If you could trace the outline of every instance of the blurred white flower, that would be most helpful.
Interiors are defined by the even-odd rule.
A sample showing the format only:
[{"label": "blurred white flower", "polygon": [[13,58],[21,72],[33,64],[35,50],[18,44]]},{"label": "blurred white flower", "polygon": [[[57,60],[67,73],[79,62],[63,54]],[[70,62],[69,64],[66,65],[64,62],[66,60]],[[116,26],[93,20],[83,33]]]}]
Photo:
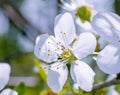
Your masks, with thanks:
[{"label": "blurred white flower", "polygon": [[0,63],[0,90],[2,90],[7,83],[8,83],[10,75],[10,70],[11,72],[10,66],[6,63]]},{"label": "blurred white flower", "polygon": [[[9,80],[11,70],[10,66],[6,63],[0,63],[0,90],[2,90],[8,82]],[[1,95],[18,95],[17,92],[9,89],[4,89],[6,90],[3,90],[0,94]]]},{"label": "blurred white flower", "polygon": [[[69,3],[64,0],[61,1],[63,1],[63,5],[62,8],[71,13],[76,17],[77,17],[75,20],[75,21],[78,26],[77,28],[79,32],[95,32],[92,28],[91,23],[92,22],[90,22],[93,17],[97,12],[102,11],[113,11],[113,6],[114,0],[99,0],[101,1],[97,0],[69,0]],[[84,10],[82,10],[82,7],[84,7]],[[82,20],[84,19],[85,21],[83,22]]]},{"label": "blurred white flower", "polygon": [[90,91],[92,89],[92,85],[94,81],[94,76],[95,74],[91,68],[85,62],[81,61],[81,60],[94,52],[96,45],[96,41],[95,37],[91,33],[85,32],[86,33],[81,33],[78,37],[76,36],[74,22],[71,15],[68,13],[64,13],[66,14],[61,14],[56,17],[55,22],[55,26],[54,30],[55,34],[55,37],[51,36],[49,36],[46,34],[41,35],[37,38],[34,52],[37,57],[42,60],[46,62],[47,62],[48,66],[49,66],[48,73],[47,82],[54,92],[59,92],[63,87],[67,79],[68,75],[68,69],[66,63],[71,64],[70,71],[71,76],[75,83],[77,83],[82,89],[86,91]]},{"label": "blurred white flower", "polygon": [[120,71],[120,26],[119,28],[120,24],[120,17],[116,14],[109,12],[103,12],[99,13],[93,18],[92,25],[96,32],[107,41],[108,41],[107,47],[106,45],[105,48],[98,54],[97,59],[97,63],[101,70],[105,72],[105,73],[112,74],[119,73]]},{"label": "blurred white flower", "polygon": [[18,95],[16,91],[10,89],[6,89],[4,90],[0,93],[0,95]]},{"label": "blurred white flower", "polygon": [[7,17],[5,15],[1,9],[0,10],[0,35],[2,35],[7,32],[8,32],[9,26],[9,21]]},{"label": "blurred white flower", "polygon": [[85,1],[92,5],[94,9],[100,12],[103,11],[109,11],[114,12],[114,1],[116,0],[87,0]]},{"label": "blurred white flower", "polygon": [[95,12],[96,11],[92,9],[92,5],[88,4],[89,3],[84,1],[86,0],[69,0],[70,2],[69,3],[63,0],[63,4],[62,8],[66,10],[67,11],[68,11],[72,14],[74,14],[72,15],[76,18],[75,21],[77,23],[78,27],[77,28],[79,32],[93,32],[93,30],[91,26],[91,23],[88,21],[91,21],[91,19]]},{"label": "blurred white flower", "polygon": [[25,17],[31,24],[42,32],[46,32],[51,33],[51,32],[53,28],[53,23],[55,16],[57,12],[56,13],[57,9],[57,0],[50,0],[52,1],[46,0],[24,0],[23,4],[22,5],[20,11],[21,9],[21,12]]}]

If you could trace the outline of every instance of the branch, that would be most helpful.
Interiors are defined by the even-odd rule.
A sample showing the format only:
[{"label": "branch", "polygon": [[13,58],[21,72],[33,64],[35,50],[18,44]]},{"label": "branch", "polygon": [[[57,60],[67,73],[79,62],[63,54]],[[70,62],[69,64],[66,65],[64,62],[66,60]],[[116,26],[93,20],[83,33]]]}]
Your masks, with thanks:
[{"label": "branch", "polygon": [[9,0],[1,0],[0,2],[5,12],[10,20],[21,30],[28,36],[28,38],[32,40],[33,41],[35,41],[36,37],[41,34],[43,34],[43,32],[38,30],[39,29],[37,29],[26,20],[19,11],[16,6],[12,4]]},{"label": "branch", "polygon": [[102,89],[100,88],[108,87],[114,85],[120,84],[120,79],[117,79],[115,78],[107,82],[97,84],[93,86],[93,90]]}]

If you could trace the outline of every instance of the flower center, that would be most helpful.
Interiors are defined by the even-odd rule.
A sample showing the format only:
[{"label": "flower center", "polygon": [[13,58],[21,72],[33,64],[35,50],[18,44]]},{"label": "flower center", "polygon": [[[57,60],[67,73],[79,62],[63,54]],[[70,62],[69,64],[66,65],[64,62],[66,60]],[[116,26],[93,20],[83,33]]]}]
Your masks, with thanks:
[{"label": "flower center", "polygon": [[82,21],[82,22],[89,21],[90,21],[90,20],[92,13],[90,7],[86,6],[81,6],[83,7],[78,8],[75,15],[79,17]]},{"label": "flower center", "polygon": [[71,50],[67,49],[69,50],[64,50],[62,54],[62,57],[63,59],[68,61],[69,64],[71,61],[76,59],[76,58],[73,54]]}]

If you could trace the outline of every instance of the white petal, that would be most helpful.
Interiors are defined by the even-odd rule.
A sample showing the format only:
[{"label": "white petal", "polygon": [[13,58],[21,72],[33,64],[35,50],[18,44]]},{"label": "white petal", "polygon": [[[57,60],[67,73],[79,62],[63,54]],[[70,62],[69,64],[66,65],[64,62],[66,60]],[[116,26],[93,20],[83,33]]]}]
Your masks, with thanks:
[{"label": "white petal", "polygon": [[11,69],[10,70],[10,66],[6,63],[0,63],[0,90],[4,88],[4,86],[8,83]]},{"label": "white petal", "polygon": [[100,45],[100,50],[104,48],[107,44],[107,41],[102,37],[100,37],[98,41],[99,47]]},{"label": "white petal", "polygon": [[107,95],[120,95],[115,89],[115,86],[110,86],[108,90]]},{"label": "white petal", "polygon": [[79,92],[79,85],[76,83],[74,83],[73,86],[73,88],[75,92]]},{"label": "white petal", "polygon": [[55,26],[54,30],[55,32],[55,36],[58,40],[62,42],[66,48],[70,45],[75,38],[76,37],[75,30],[74,22],[71,14],[69,13],[63,13],[65,14],[61,14],[56,17],[55,22]]},{"label": "white petal", "polygon": [[99,13],[93,18],[92,25],[95,30],[100,36],[104,38],[108,41],[113,42],[118,42],[120,39],[120,26],[119,28],[120,22],[120,17],[117,15],[113,13],[102,12],[100,13]]},{"label": "white petal", "polygon": [[75,83],[77,83],[83,90],[87,91],[91,91],[92,89],[93,84],[94,80],[95,73],[94,72],[90,67],[88,67],[90,66],[85,63],[81,61],[77,60],[77,61],[72,62],[70,70],[71,76]]},{"label": "white petal", "polygon": [[39,59],[40,54],[39,56],[39,51],[40,49],[48,38],[49,37],[48,34],[44,34],[39,36],[36,38],[36,43],[34,51],[34,53]]},{"label": "white petal", "polygon": [[58,92],[61,91],[67,79],[68,75],[68,70],[66,65],[59,66],[58,64],[64,64],[62,63],[55,63],[55,65],[51,67],[49,71],[48,72],[47,82],[49,87],[51,87],[54,92]]},{"label": "white petal", "polygon": [[66,11],[70,11],[71,12],[75,11],[76,7],[73,3],[71,6],[71,4],[64,2],[62,8],[66,10]]},{"label": "white petal", "polygon": [[45,35],[41,35],[37,40],[37,44],[36,44],[34,52],[37,57],[42,60],[48,63],[52,62],[57,60],[59,54],[61,54],[62,50],[61,49],[61,45],[60,47],[61,42],[58,42],[53,36],[49,36],[48,38],[48,36],[44,34]]},{"label": "white petal", "polygon": [[108,45],[98,54],[97,59],[97,63],[100,69],[104,72],[110,74],[119,73],[120,71],[120,50],[118,46],[110,44],[111,45]]},{"label": "white petal", "polygon": [[3,90],[0,94],[1,95],[17,95],[19,94],[15,91],[10,89],[7,89]]},{"label": "white petal", "polygon": [[79,59],[81,59],[88,56],[88,55],[93,53],[96,47],[96,39],[93,34],[86,32],[85,33],[81,33],[78,39],[73,45],[73,50],[72,50],[75,56]]},{"label": "white petal", "polygon": [[90,22],[86,21],[83,23],[78,17],[76,20],[76,24],[77,22],[79,32],[93,32],[93,30]]}]

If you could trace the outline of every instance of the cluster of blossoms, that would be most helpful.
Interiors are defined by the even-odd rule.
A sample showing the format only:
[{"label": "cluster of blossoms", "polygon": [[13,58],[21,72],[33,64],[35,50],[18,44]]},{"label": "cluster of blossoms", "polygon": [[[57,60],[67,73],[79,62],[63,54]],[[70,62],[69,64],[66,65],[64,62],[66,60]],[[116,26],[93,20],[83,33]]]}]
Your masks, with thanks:
[{"label": "cluster of blossoms", "polygon": [[[96,49],[97,41],[95,37],[94,32],[90,32],[91,30],[93,31],[102,38],[104,38],[106,42],[104,49],[103,48],[100,52],[99,51],[97,56],[96,61],[101,70],[109,74],[115,74],[120,72],[120,65],[119,61],[120,57],[119,51],[120,43],[120,29],[118,25],[120,25],[120,17],[117,15],[113,13],[109,12],[100,12],[92,10],[91,11],[92,6],[91,5],[84,2],[84,0],[71,0],[71,2],[67,3],[63,1],[63,6],[61,7],[70,12],[66,12],[57,16],[56,15],[54,26],[54,36],[46,34],[41,35],[37,37],[36,42],[35,48],[34,52],[37,57],[38,58],[43,61],[47,63],[47,69],[48,67],[47,76],[47,82],[49,87],[55,92],[59,92],[63,87],[67,79],[68,75],[68,67],[66,66],[70,65],[70,74],[75,84],[76,84],[81,88],[86,91],[91,91],[92,89],[95,74],[93,70],[90,68],[88,64],[83,61],[83,59],[90,55],[94,53],[95,49]],[[79,35],[76,34],[76,30],[74,22],[76,20],[72,20],[75,18],[79,19],[79,28],[82,29],[82,33],[79,33]],[[88,25],[88,28],[90,25],[89,31],[84,31]]]}]

